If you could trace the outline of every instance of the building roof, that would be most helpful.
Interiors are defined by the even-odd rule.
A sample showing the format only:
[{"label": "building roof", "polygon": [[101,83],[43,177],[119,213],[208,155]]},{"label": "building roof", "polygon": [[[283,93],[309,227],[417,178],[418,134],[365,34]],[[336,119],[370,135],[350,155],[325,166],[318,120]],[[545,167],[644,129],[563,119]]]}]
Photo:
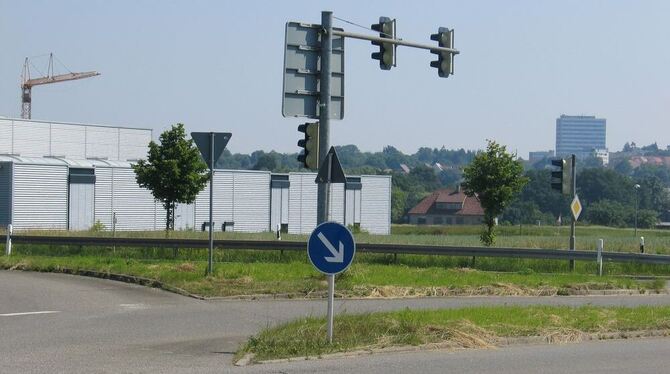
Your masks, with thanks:
[{"label": "building roof", "polygon": [[[451,189],[442,189],[434,192],[425,198],[409,211],[408,214],[415,214],[419,215],[432,214],[465,215],[470,216],[480,216],[484,214],[484,212],[477,197],[475,196],[471,197],[466,195],[464,192]],[[436,210],[435,203],[462,203],[462,209],[454,211],[441,211]]]}]

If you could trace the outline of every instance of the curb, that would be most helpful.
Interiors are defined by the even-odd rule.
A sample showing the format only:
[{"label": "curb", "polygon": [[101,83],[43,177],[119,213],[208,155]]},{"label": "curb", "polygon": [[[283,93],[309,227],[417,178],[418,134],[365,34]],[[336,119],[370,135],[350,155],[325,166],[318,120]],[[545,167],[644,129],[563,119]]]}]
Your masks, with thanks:
[{"label": "curb", "polygon": [[[254,361],[255,353],[248,353],[241,359],[233,363],[236,366],[245,366],[257,364],[268,364],[283,363],[322,359],[334,359],[352,357],[357,357],[375,354],[394,353],[409,353],[423,351],[456,350],[474,349],[458,346],[449,342],[444,342],[415,346],[400,346],[381,348],[362,349],[351,351],[326,354],[315,356],[296,357],[290,358]],[[538,336],[516,337],[499,337],[492,343],[490,348],[482,348],[485,349],[492,349],[504,347],[523,345],[530,345],[569,344],[590,341],[603,341],[607,340],[662,337],[666,337],[670,336],[670,329],[663,329],[661,330],[642,330],[599,333],[582,333],[574,339],[566,341],[554,341],[551,337]]]}]

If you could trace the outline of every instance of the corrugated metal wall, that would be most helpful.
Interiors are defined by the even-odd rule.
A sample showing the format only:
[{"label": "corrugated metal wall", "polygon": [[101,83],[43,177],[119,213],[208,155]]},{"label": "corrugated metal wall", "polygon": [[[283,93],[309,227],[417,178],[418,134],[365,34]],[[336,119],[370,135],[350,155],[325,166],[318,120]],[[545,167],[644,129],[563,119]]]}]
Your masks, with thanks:
[{"label": "corrugated metal wall", "polygon": [[330,194],[329,215],[328,220],[338,222],[344,224],[345,207],[344,205],[345,201],[345,197],[344,184],[331,184],[330,189]]},{"label": "corrugated metal wall", "polygon": [[5,153],[20,154],[21,156],[28,157],[42,157],[51,155],[50,150],[50,124],[46,123],[22,123],[26,126],[15,125],[17,126],[12,126],[13,130],[12,141],[13,139],[12,149],[8,152],[2,152]]},{"label": "corrugated metal wall", "polygon": [[192,230],[197,227],[195,227],[195,204],[177,204],[175,211],[175,221],[174,226],[175,230]]},{"label": "corrugated metal wall", "polygon": [[361,222],[361,190],[356,189],[356,190],[351,189],[345,191],[345,202],[346,206],[345,211],[345,225],[353,225]]},{"label": "corrugated metal wall", "polygon": [[390,234],[391,198],[391,176],[361,176],[362,187],[361,192],[361,229],[365,230],[373,234]]},{"label": "corrugated metal wall", "polygon": [[89,184],[69,183],[69,203],[68,216],[69,214],[68,227],[69,230],[88,230],[94,225],[94,184]]},{"label": "corrugated metal wall", "polygon": [[112,168],[113,188],[113,201],[112,199],[113,210],[116,214],[117,221],[116,226],[116,230],[160,230],[165,228],[165,213],[160,203],[155,201],[149,190],[139,187],[135,180],[135,175],[133,170],[129,168]]},{"label": "corrugated metal wall", "polygon": [[119,155],[126,160],[135,160],[147,158],[148,145],[151,140],[151,132],[146,130],[136,129],[119,128]]},{"label": "corrugated metal wall", "polygon": [[50,129],[50,152],[44,155],[49,155],[77,159],[86,159],[86,126],[76,126],[60,124],[51,124]]},{"label": "corrugated metal wall", "polygon": [[[213,218],[215,231],[220,231],[224,222],[233,222],[234,226],[225,230],[255,232],[269,231],[270,227],[270,172],[258,172],[215,170],[214,179],[214,211]],[[198,196],[195,203],[195,221],[196,229],[201,229],[203,223],[209,221],[209,184]]]},{"label": "corrugated metal wall", "polygon": [[233,218],[235,231],[252,232],[270,231],[270,182],[271,174],[268,172],[247,172],[239,171],[234,173],[234,195]]},{"label": "corrugated metal wall", "polygon": [[146,158],[148,144],[151,140],[152,134],[151,129],[134,129],[118,127],[108,127],[93,125],[59,123],[14,119],[0,119],[0,154],[16,154],[26,157],[37,157],[54,156],[75,159],[98,158],[105,158],[111,160],[133,160]]},{"label": "corrugated metal wall", "polygon": [[271,219],[270,228],[272,231],[276,230],[277,225],[285,224],[289,224],[289,188],[271,188]]},{"label": "corrugated metal wall", "polygon": [[10,163],[0,163],[0,227],[6,227],[11,221],[11,206],[12,164]]},{"label": "corrugated metal wall", "polygon": [[9,154],[13,153],[12,152],[13,136],[13,132],[12,121],[4,119],[0,119],[0,153]]},{"label": "corrugated metal wall", "polygon": [[87,140],[86,145],[86,155],[90,158],[107,158],[111,160],[119,160],[119,132],[117,128],[97,127],[88,127],[86,130],[86,136]]},{"label": "corrugated metal wall", "polygon": [[[234,222],[233,231],[256,232],[272,230],[277,223],[288,223],[288,232],[293,233],[310,233],[316,225],[316,211],[317,187],[314,173],[291,173],[287,176],[291,187],[271,189],[271,176],[270,172],[218,170],[215,174],[215,191],[214,212],[215,230],[220,232],[223,222]],[[16,228],[66,229],[68,224],[68,166],[52,159],[42,159],[50,165],[5,162],[0,170],[0,214],[11,209],[2,209],[3,196],[9,195],[3,190],[11,190],[8,174],[13,167],[13,220]],[[96,177],[93,195],[85,194],[94,201],[94,222],[99,221],[108,229],[112,228],[112,214],[116,211],[116,230],[162,230],[165,226],[165,213],[160,202],[155,201],[150,191],[137,185],[134,172],[126,163],[101,162],[96,162],[95,173]],[[362,176],[361,180],[362,190],[345,190],[343,184],[334,184],[331,190],[330,219],[347,224],[360,223],[361,228],[375,234],[388,234],[390,230],[390,203],[391,181],[389,176]],[[199,231],[203,222],[208,222],[209,191],[207,186],[198,196],[194,205],[182,205],[178,207],[176,228],[192,227]],[[73,189],[71,199],[82,199]],[[70,226],[82,228],[73,218]],[[91,222],[82,212],[83,221]],[[74,201],[71,209],[78,210]]]},{"label": "corrugated metal wall", "polygon": [[312,173],[291,173],[289,176],[290,185],[289,190],[289,227],[288,232],[294,234],[309,233],[316,227],[317,217],[317,185],[315,182],[316,174]]},{"label": "corrugated metal wall", "polygon": [[107,230],[112,230],[112,225],[113,201],[112,168],[97,167],[95,171],[96,179],[94,197],[94,206],[95,222],[100,221]]},{"label": "corrugated metal wall", "polygon": [[[219,170],[214,170],[214,194],[213,213],[214,231],[221,231],[221,225],[225,222],[229,222],[233,221],[233,196],[234,180],[232,172]],[[195,203],[195,226],[196,230],[201,230],[204,223],[209,221],[209,182],[204,190],[197,196]]]},{"label": "corrugated metal wall", "polygon": [[13,169],[13,226],[17,229],[67,229],[68,169],[67,165],[48,165],[14,164]]}]

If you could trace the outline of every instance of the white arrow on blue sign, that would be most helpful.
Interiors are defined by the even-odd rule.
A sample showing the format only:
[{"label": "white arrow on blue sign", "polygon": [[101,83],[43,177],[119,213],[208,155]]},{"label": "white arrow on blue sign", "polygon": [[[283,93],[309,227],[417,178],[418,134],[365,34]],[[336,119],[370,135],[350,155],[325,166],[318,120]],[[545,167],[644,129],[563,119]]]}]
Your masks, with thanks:
[{"label": "white arrow on blue sign", "polygon": [[307,247],[309,259],[316,269],[325,274],[333,275],[341,272],[347,269],[353,260],[355,253],[355,244],[353,236],[349,230],[344,225],[334,222],[325,222],[316,227],[309,238]]}]

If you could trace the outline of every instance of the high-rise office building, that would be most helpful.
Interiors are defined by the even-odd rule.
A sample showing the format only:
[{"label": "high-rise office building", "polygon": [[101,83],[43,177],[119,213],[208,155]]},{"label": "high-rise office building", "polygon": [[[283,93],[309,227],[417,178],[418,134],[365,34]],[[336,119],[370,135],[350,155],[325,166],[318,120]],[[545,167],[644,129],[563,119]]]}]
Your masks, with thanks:
[{"label": "high-rise office building", "polygon": [[593,116],[575,116],[561,115],[556,121],[556,156],[563,157],[574,153],[579,158],[586,158],[593,155],[594,150],[606,150],[606,119]]}]

